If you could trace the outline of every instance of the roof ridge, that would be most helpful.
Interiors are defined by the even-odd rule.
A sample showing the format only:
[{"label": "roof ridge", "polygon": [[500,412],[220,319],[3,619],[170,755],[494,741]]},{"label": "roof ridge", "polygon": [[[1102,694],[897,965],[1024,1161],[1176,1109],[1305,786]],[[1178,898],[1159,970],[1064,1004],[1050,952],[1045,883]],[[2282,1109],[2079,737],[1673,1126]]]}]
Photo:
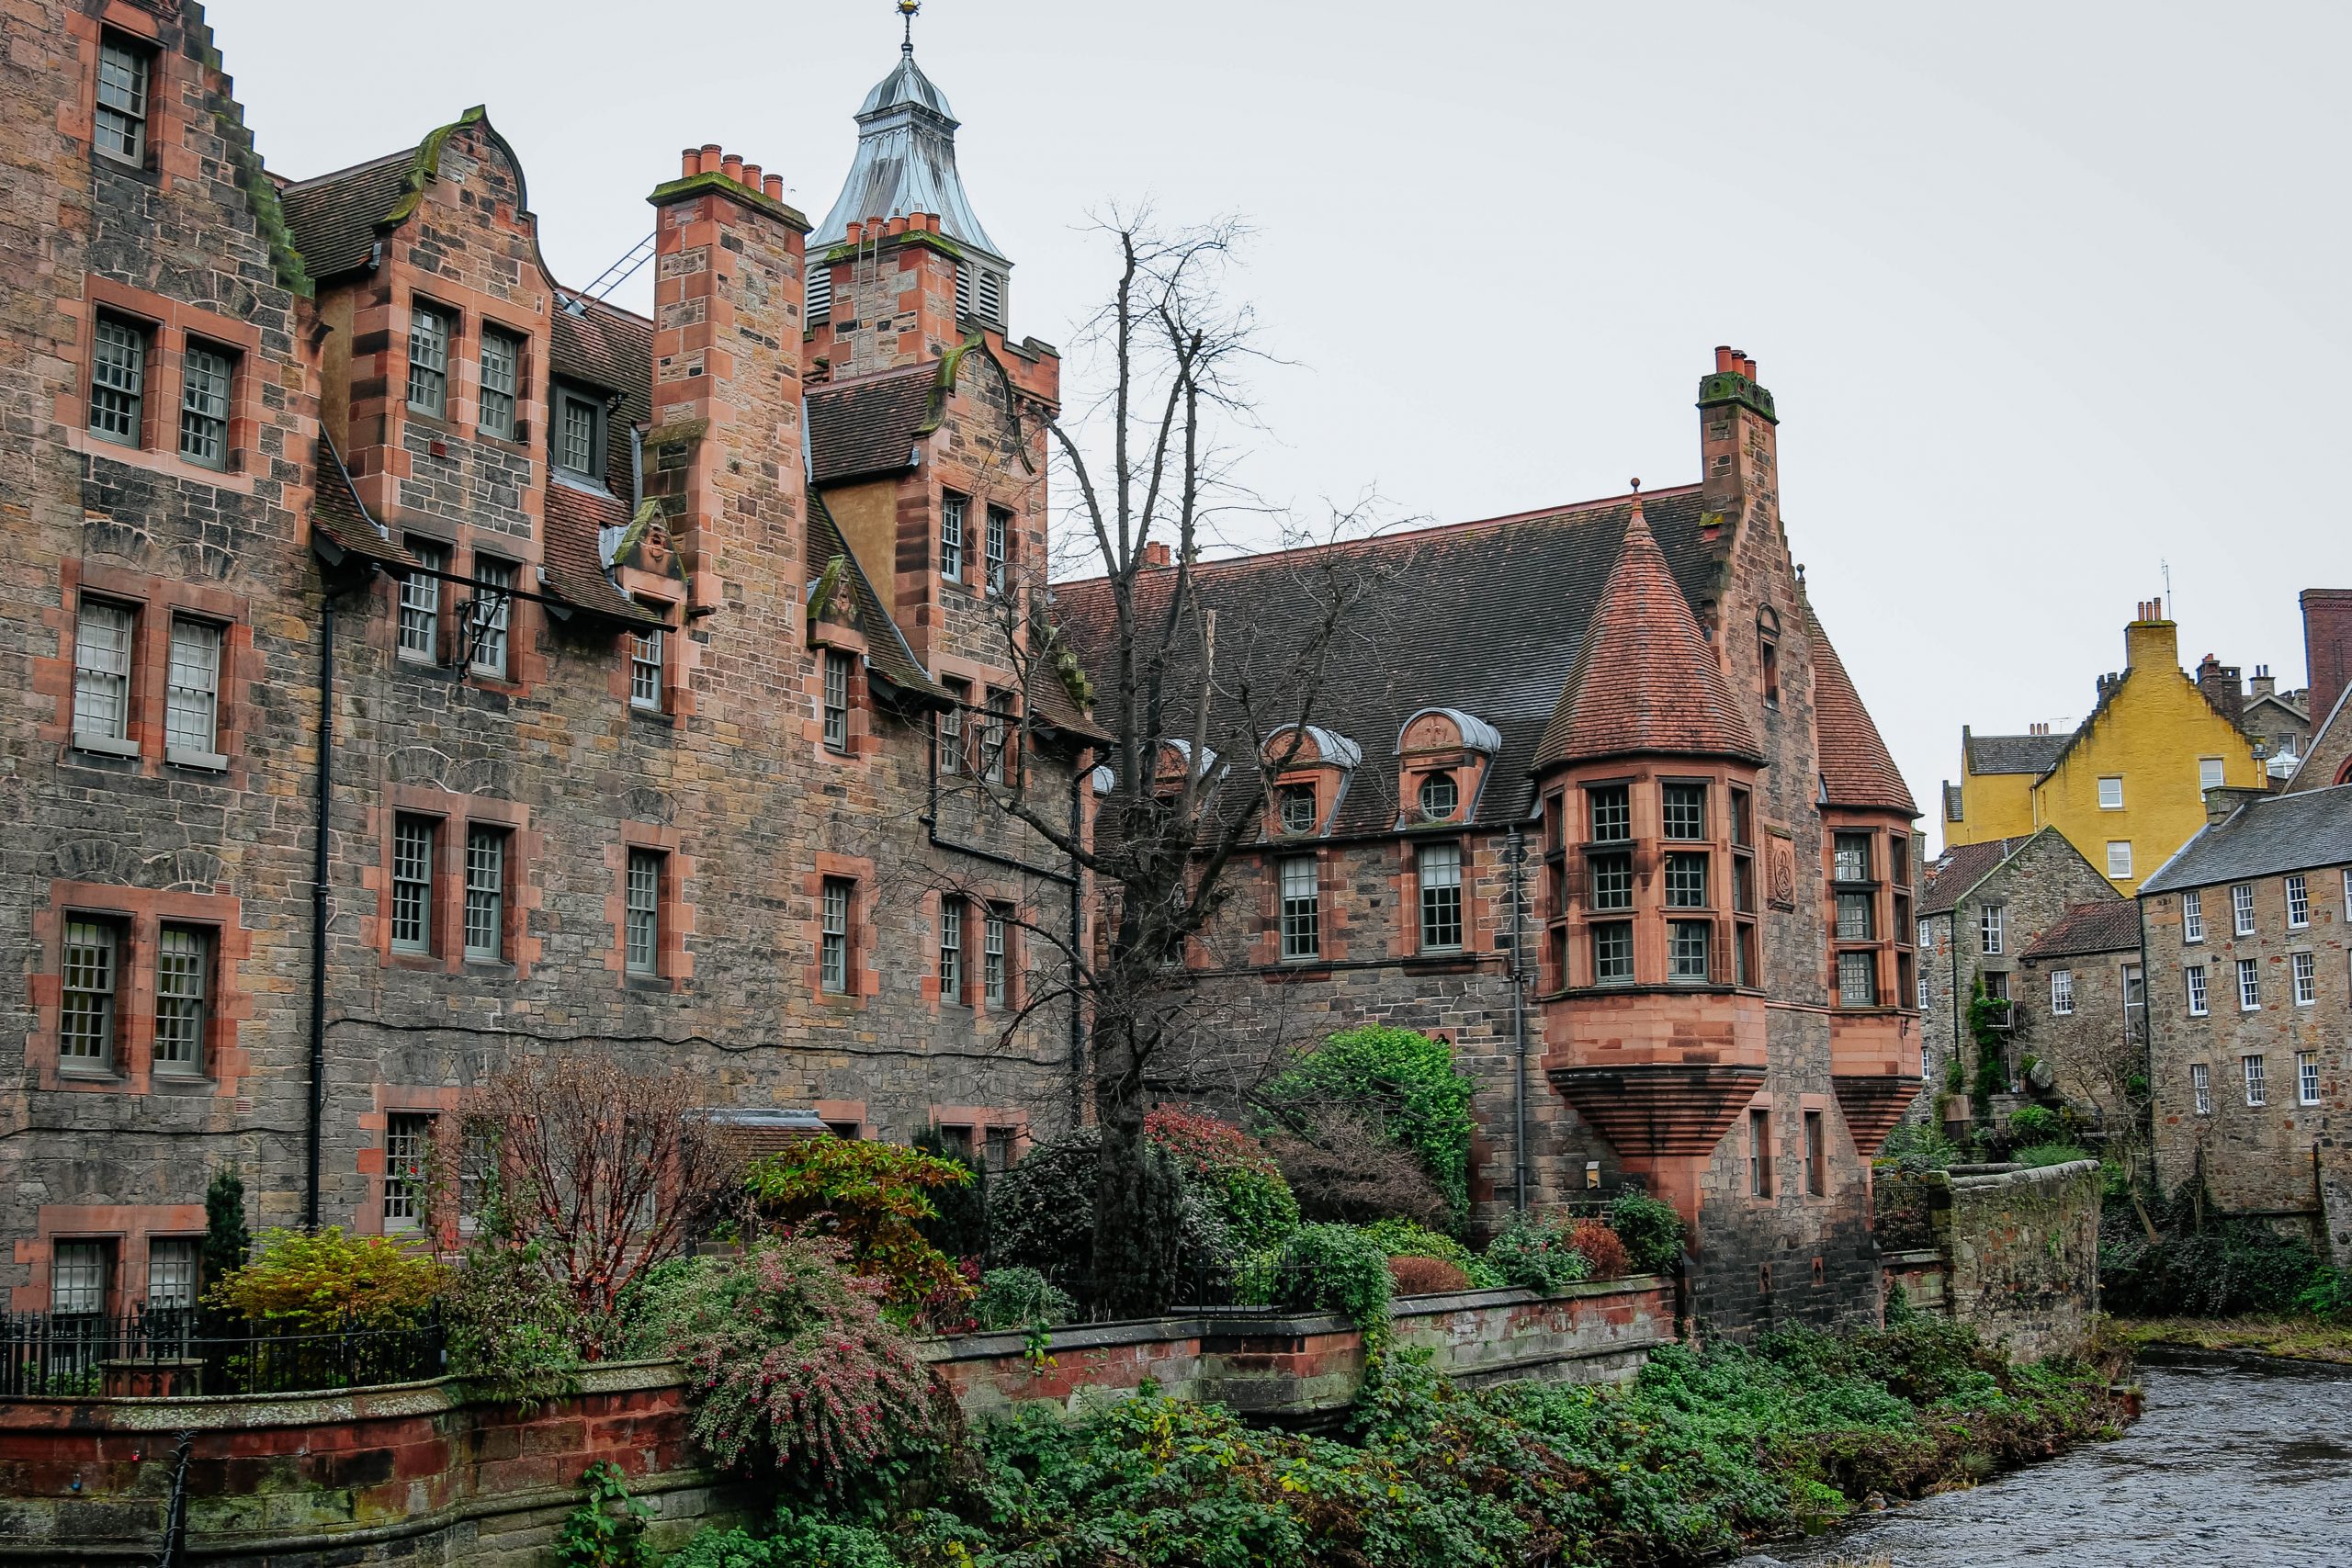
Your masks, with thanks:
[{"label": "roof ridge", "polygon": [[285,189],[297,190],[329,180],[371,170],[389,164],[413,158],[416,143],[411,144],[356,163],[312,175],[288,179]]}]

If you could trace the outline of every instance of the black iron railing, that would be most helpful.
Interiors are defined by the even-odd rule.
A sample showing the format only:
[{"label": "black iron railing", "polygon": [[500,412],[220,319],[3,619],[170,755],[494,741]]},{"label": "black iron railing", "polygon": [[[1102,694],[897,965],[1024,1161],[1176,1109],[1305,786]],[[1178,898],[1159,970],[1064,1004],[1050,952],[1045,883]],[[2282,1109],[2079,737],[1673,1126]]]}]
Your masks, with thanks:
[{"label": "black iron railing", "polygon": [[306,1326],[258,1324],[193,1309],[140,1309],[125,1314],[34,1313],[0,1315],[0,1397],[32,1398],[302,1393],[440,1377],[447,1366],[444,1325],[435,1318],[390,1325],[348,1324],[328,1331],[303,1331]]}]

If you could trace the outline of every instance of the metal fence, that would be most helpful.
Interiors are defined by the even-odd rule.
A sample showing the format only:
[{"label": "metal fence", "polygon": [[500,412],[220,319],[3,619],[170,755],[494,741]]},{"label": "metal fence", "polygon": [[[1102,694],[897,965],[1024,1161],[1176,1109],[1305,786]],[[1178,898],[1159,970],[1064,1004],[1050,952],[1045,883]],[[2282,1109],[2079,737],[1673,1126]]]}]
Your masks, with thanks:
[{"label": "metal fence", "polygon": [[447,1369],[447,1334],[437,1318],[389,1326],[351,1324],[326,1332],[299,1332],[300,1325],[268,1325],[193,1309],[156,1309],[119,1314],[29,1313],[0,1315],[0,1398],[70,1398],[125,1394],[294,1393],[422,1380],[440,1376]]}]

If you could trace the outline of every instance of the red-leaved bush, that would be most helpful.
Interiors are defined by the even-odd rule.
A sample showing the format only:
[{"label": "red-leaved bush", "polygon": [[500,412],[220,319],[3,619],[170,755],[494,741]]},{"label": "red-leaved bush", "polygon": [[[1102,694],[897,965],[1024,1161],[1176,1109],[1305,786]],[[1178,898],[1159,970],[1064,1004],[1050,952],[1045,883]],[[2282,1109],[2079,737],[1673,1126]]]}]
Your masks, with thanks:
[{"label": "red-leaved bush", "polygon": [[1585,1257],[1590,1266],[1589,1277],[1595,1280],[1621,1279],[1633,1271],[1629,1254],[1622,1240],[1606,1223],[1592,1218],[1576,1221],[1570,1231],[1570,1241],[1575,1249]]},{"label": "red-leaved bush", "polygon": [[942,1421],[933,1379],[906,1336],[885,1320],[878,1305],[884,1283],[847,1272],[848,1246],[832,1238],[803,1236],[760,1241],[748,1255],[697,1258],[645,1278],[632,1315],[638,1353],[676,1355],[690,1367],[691,1436],[718,1467],[749,1474],[773,1467],[807,1492],[837,1492],[879,1463],[935,1447]]},{"label": "red-leaved bush", "polygon": [[1443,1259],[1411,1256],[1397,1256],[1389,1258],[1387,1264],[1396,1295],[1417,1295],[1458,1292],[1467,1288],[1467,1278],[1460,1269]]}]

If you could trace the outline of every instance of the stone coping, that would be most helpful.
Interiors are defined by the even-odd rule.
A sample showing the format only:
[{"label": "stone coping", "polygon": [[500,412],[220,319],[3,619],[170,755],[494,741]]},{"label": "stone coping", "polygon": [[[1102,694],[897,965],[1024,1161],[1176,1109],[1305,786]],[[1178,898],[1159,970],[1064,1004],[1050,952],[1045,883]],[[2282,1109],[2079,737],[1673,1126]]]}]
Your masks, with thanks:
[{"label": "stone coping", "polygon": [[[1042,1348],[1053,1354],[1208,1337],[1296,1337],[1351,1332],[1357,1326],[1351,1318],[1333,1313],[1287,1313],[1263,1308],[1215,1308],[1161,1317],[1069,1325],[1047,1331]],[[1634,1275],[1614,1280],[1579,1282],[1548,1295],[1511,1287],[1394,1298],[1391,1307],[1392,1321],[1445,1315],[1456,1312],[1648,1292],[1667,1283],[1663,1275]],[[1023,1353],[1030,1343],[1023,1330],[985,1331],[921,1341],[917,1353],[928,1363],[993,1359]]]},{"label": "stone coping", "polygon": [[2097,1159],[2086,1158],[2044,1167],[2005,1167],[1984,1168],[1967,1175],[1953,1175],[1952,1184],[1955,1189],[1980,1189],[2011,1185],[2028,1185],[2054,1180],[2097,1171],[2100,1166]]},{"label": "stone coping", "polygon": [[[129,1431],[209,1430],[345,1424],[360,1420],[431,1415],[481,1402],[473,1396],[474,1379],[448,1376],[427,1381],[301,1393],[0,1401],[0,1423],[19,1427],[60,1427],[89,1425],[94,1415],[107,1428]],[[667,1359],[599,1362],[582,1367],[561,1397],[616,1393],[681,1385],[684,1380],[684,1363]]]},{"label": "stone coping", "polygon": [[1882,1254],[1882,1264],[1907,1266],[1920,1266],[1941,1263],[1944,1256],[1935,1248],[1887,1252]]}]

